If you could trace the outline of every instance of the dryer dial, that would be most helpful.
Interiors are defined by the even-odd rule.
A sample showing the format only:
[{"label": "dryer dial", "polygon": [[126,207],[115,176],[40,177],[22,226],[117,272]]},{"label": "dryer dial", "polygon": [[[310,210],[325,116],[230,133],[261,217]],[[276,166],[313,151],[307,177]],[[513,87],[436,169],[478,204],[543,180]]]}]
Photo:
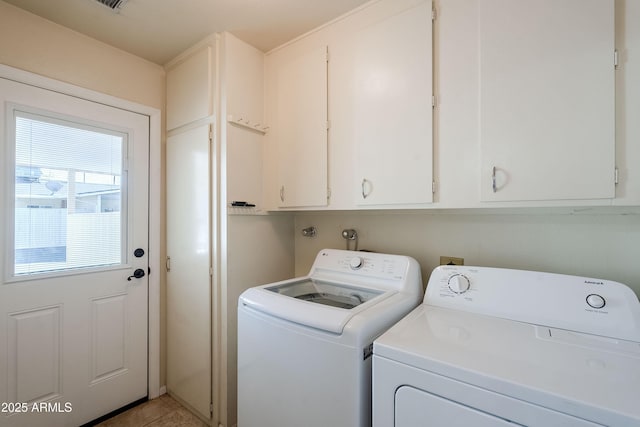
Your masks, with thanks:
[{"label": "dryer dial", "polygon": [[451,291],[457,294],[462,294],[466,292],[470,289],[470,283],[469,279],[465,276],[461,274],[455,274],[450,276],[448,280],[448,286]]},{"label": "dryer dial", "polygon": [[596,294],[591,294],[587,296],[586,301],[589,306],[596,309],[600,309],[604,307],[606,303],[605,299],[600,295]]}]

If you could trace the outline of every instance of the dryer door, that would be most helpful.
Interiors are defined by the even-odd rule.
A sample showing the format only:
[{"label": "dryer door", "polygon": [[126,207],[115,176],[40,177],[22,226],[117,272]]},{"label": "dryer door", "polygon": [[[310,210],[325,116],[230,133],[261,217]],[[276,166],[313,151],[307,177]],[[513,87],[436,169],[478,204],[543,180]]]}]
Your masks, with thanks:
[{"label": "dryer door", "polygon": [[520,425],[485,413],[427,392],[408,386],[402,386],[395,393],[395,427],[412,427],[426,425],[433,427],[498,427],[507,426],[512,427]]}]

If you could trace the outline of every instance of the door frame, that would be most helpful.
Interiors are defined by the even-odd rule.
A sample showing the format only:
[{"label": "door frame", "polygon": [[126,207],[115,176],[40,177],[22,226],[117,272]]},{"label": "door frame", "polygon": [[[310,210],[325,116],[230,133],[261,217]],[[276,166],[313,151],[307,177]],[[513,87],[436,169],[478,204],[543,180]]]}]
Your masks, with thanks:
[{"label": "door frame", "polygon": [[152,399],[160,395],[160,302],[161,238],[161,111],[155,108],[122,99],[22,70],[21,70],[0,63],[0,77],[17,82],[102,104],[144,115],[149,116],[149,253],[148,258],[150,273],[148,277],[149,282],[148,297],[148,353],[147,358],[148,380],[148,398]]}]

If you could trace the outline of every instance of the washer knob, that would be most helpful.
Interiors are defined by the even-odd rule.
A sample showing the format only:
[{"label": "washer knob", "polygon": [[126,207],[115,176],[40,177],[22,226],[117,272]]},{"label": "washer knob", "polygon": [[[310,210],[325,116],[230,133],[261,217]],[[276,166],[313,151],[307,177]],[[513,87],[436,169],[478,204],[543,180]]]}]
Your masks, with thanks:
[{"label": "washer knob", "polygon": [[455,274],[449,278],[448,282],[448,286],[451,291],[457,294],[462,294],[469,290],[470,286],[470,282],[468,278],[461,274]]},{"label": "washer knob", "polygon": [[350,264],[351,269],[355,270],[359,269],[364,265],[364,261],[362,257],[356,256],[352,258],[351,257]]},{"label": "washer knob", "polygon": [[606,303],[605,299],[600,295],[596,294],[591,294],[586,297],[586,301],[589,306],[596,309],[600,309],[604,307]]}]

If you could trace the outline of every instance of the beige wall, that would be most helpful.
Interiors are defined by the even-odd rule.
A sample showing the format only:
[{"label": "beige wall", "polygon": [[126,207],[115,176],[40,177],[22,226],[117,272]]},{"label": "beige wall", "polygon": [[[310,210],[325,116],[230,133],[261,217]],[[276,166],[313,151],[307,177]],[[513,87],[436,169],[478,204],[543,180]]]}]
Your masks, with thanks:
[{"label": "beige wall", "polygon": [[[629,208],[624,212],[613,213],[601,210],[564,210],[551,212],[547,209],[522,209],[505,213],[498,210],[486,211],[469,211],[461,210],[441,212],[430,211],[416,212],[297,214],[295,227],[296,275],[302,275],[307,273],[318,251],[325,247],[345,249],[345,240],[340,236],[343,228],[354,228],[358,232],[360,249],[408,255],[417,259],[421,266],[425,285],[431,272],[439,263],[439,256],[463,257],[466,265],[536,270],[606,279],[626,283],[640,296],[640,208]],[[317,229],[317,237],[309,239],[301,235],[302,228],[314,225]]]},{"label": "beige wall", "polygon": [[[85,36],[10,5],[0,0],[0,63],[54,79],[154,108],[162,111],[164,116],[165,94],[165,70],[160,66]],[[161,370],[160,385],[165,384],[164,310],[161,306]],[[164,294],[165,280],[161,278],[161,300],[164,307],[165,301]],[[164,230],[164,212],[161,216],[161,229]],[[161,259],[164,259],[165,249],[163,242]],[[159,241],[165,242],[164,231]],[[160,203],[164,207],[164,195]],[[162,168],[164,172],[164,159]]]},{"label": "beige wall", "polygon": [[0,0],[0,63],[124,99],[159,109],[164,109],[164,71],[162,67],[85,36],[8,4]]}]

